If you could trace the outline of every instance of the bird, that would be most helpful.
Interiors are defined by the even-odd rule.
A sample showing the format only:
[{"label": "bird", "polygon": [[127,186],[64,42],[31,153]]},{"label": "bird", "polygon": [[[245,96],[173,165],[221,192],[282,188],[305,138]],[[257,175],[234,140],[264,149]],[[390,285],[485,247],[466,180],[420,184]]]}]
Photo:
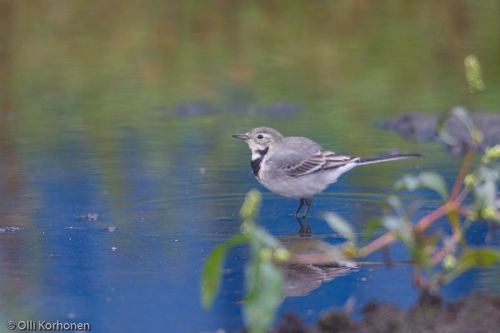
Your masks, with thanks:
[{"label": "bird", "polygon": [[267,189],[282,196],[300,200],[299,205],[294,215],[298,220],[301,209],[306,204],[302,217],[306,218],[311,206],[311,198],[316,194],[321,193],[326,187],[335,182],[343,174],[357,166],[368,164],[412,158],[424,157],[420,154],[402,154],[384,155],[369,157],[354,157],[337,154],[323,148],[317,143],[305,137],[286,137],[270,127],[257,127],[244,134],[237,134],[231,135],[235,138],[243,140],[247,143],[252,153],[250,166],[253,174],[258,181]]}]

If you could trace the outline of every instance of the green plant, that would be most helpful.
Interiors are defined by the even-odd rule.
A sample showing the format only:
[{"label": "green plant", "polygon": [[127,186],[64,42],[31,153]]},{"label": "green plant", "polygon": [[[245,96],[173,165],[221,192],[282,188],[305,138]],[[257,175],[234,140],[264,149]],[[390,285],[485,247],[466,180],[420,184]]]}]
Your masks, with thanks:
[{"label": "green plant", "polygon": [[[251,259],[245,271],[246,293],[243,308],[244,323],[251,332],[266,332],[273,319],[278,305],[281,300],[283,279],[280,266],[286,264],[342,264],[351,259],[360,259],[397,241],[403,242],[407,247],[414,265],[414,282],[423,291],[434,291],[469,269],[477,267],[489,267],[500,262],[500,250],[490,246],[471,247],[463,236],[471,224],[480,221],[486,221],[492,225],[500,223],[500,200],[497,191],[500,174],[500,145],[487,149],[475,168],[471,171],[477,146],[483,138],[468,113],[462,109],[454,109],[447,117],[456,117],[464,123],[472,139],[473,145],[464,158],[462,166],[450,191],[441,175],[433,172],[423,172],[416,176],[407,175],[396,182],[393,193],[388,199],[384,216],[367,224],[361,241],[348,221],[333,213],[326,214],[325,218],[330,227],[344,236],[346,241],[338,247],[319,241],[311,241],[286,249],[277,239],[255,224],[254,218],[260,202],[260,192],[252,191],[247,195],[240,213],[243,220],[241,232],[215,248],[206,259],[203,272],[201,286],[202,305],[206,310],[210,307],[220,285],[220,274],[225,255],[232,246],[249,244]],[[396,194],[403,190],[413,190],[424,188],[437,192],[443,201],[440,206],[414,222],[412,216],[415,203],[405,207]],[[484,88],[477,59],[468,57],[466,61],[466,71],[470,89],[476,104],[478,93]],[[440,230],[432,234],[427,232],[428,227],[444,217],[451,228],[450,236]],[[387,232],[362,246],[362,241],[371,237],[372,231],[383,226]],[[445,131],[443,116],[440,129],[441,136],[450,143],[454,139]],[[313,248],[315,253],[306,251]]]},{"label": "green plant", "polygon": [[201,298],[203,308],[209,309],[220,286],[221,270],[226,253],[233,247],[244,244],[249,244],[251,260],[245,271],[245,285],[246,295],[243,308],[243,316],[246,327],[252,332],[266,332],[274,317],[278,305],[281,299],[283,278],[281,271],[275,261],[286,261],[290,254],[277,239],[255,224],[254,218],[257,213],[261,198],[259,191],[252,190],[247,194],[240,213],[243,220],[241,227],[241,233],[232,237],[225,242],[215,247],[206,259],[203,271],[201,285]]},{"label": "green plant", "polygon": [[[441,197],[442,205],[421,218],[414,225],[410,221],[412,206],[406,210],[397,196],[391,196],[388,201],[393,213],[382,217],[381,224],[390,231],[362,247],[356,247],[351,243],[345,247],[351,257],[363,257],[397,240],[401,240],[408,248],[415,264],[414,280],[417,286],[423,289],[434,290],[447,283],[468,269],[476,267],[485,267],[500,262],[500,252],[497,248],[485,246],[477,247],[469,246],[464,236],[467,229],[472,223],[485,220],[489,223],[500,223],[500,201],[497,192],[500,169],[500,145],[487,149],[474,170],[470,172],[472,163],[476,154],[476,148],[482,139],[482,134],[475,126],[469,114],[464,109],[455,109],[440,121],[440,134],[445,141],[454,144],[454,138],[446,132],[444,122],[449,116],[458,118],[466,127],[472,140],[472,145],[465,157],[458,175],[450,192],[441,176],[432,172],[423,172],[417,176],[405,176],[395,184],[394,191],[408,190],[412,191],[418,188],[426,188],[437,192]],[[465,59],[466,76],[473,99],[474,107],[478,102],[478,93],[484,89],[479,63],[473,55]],[[432,235],[426,233],[426,229],[442,217],[446,217],[452,232],[449,236],[439,231]],[[464,202],[471,197],[473,203],[469,206]]]},{"label": "green plant", "polygon": [[[293,245],[288,248],[284,247],[279,240],[260,227],[255,224],[254,218],[257,212],[261,199],[261,193],[253,189],[247,194],[240,213],[242,219],[241,232],[215,247],[206,258],[202,273],[201,286],[201,302],[204,309],[210,308],[219,289],[220,285],[222,267],[227,253],[231,248],[245,244],[249,246],[251,259],[245,270],[245,289],[246,295],[243,301],[243,319],[248,330],[255,333],[266,332],[275,316],[276,309],[283,298],[282,288],[283,284],[282,266],[288,264],[321,264],[340,263],[344,265],[353,266],[343,254],[342,248],[319,241],[307,240]],[[309,250],[314,250],[313,254]]]}]

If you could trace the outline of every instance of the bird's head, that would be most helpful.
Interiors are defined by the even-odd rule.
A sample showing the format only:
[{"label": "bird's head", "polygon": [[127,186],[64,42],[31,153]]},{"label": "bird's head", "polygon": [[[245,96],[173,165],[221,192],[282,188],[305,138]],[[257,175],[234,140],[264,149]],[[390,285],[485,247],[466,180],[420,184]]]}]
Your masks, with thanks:
[{"label": "bird's head", "polygon": [[249,146],[252,151],[263,150],[269,147],[270,145],[278,143],[284,138],[280,133],[275,130],[271,128],[263,127],[252,129],[252,130],[244,134],[237,134],[233,135],[233,137],[244,140]]}]

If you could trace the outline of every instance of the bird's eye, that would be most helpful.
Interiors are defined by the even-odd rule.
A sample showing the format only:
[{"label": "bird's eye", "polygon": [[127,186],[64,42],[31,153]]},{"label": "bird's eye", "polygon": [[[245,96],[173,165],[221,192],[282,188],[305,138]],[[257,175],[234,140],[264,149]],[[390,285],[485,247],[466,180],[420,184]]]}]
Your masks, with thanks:
[{"label": "bird's eye", "polygon": [[263,134],[262,136],[261,134],[256,137],[259,139],[263,139]]}]

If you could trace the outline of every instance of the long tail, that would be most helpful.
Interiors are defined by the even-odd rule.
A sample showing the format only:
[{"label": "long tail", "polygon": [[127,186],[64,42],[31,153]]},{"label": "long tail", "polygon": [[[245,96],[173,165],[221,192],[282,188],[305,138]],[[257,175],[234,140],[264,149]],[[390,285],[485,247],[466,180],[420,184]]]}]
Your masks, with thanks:
[{"label": "long tail", "polygon": [[385,155],[370,157],[360,158],[358,164],[359,165],[376,163],[388,161],[398,160],[410,158],[420,158],[424,156],[420,154],[395,154],[393,155]]}]

